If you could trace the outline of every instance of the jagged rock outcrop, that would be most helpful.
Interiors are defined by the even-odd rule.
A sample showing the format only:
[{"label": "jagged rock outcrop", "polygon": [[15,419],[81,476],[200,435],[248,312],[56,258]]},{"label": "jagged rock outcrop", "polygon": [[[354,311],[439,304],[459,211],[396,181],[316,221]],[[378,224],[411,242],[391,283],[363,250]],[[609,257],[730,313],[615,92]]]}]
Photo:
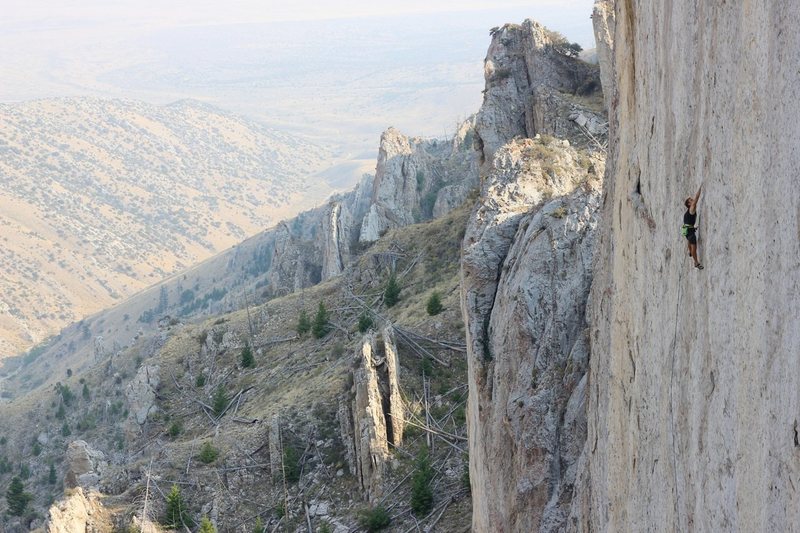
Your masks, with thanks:
[{"label": "jagged rock outcrop", "polygon": [[600,69],[600,75],[606,110],[610,108],[613,97],[614,88],[613,75],[613,47],[615,28],[615,21],[614,0],[596,0],[593,9],[592,20],[597,52],[597,56]]},{"label": "jagged rock outcrop", "polygon": [[[794,531],[800,523],[800,441],[798,431],[800,416],[800,262],[800,196],[797,192],[800,157],[796,148],[800,139],[799,9],[791,2],[656,1],[616,3],[613,74],[616,89],[610,112],[612,138],[601,231],[589,314],[592,350],[588,389],[588,425],[583,496],[573,514],[572,529],[590,531]],[[703,185],[699,206],[699,255],[706,269],[694,270],[679,232],[685,199]]]},{"label": "jagged rock outcrop", "polygon": [[136,376],[126,385],[125,394],[129,406],[130,416],[140,425],[144,424],[150,414],[157,411],[156,398],[156,391],[159,385],[160,379],[159,373],[160,367],[157,365],[143,365],[137,372]]},{"label": "jagged rock outcrop", "polygon": [[404,411],[399,389],[399,365],[391,328],[386,328],[380,336],[373,332],[365,336],[360,352],[356,357],[356,368],[353,373],[354,383],[354,397],[350,413],[340,413],[339,417],[344,439],[351,432],[352,458],[351,471],[355,473],[365,497],[372,502],[381,497],[389,458],[389,449],[402,443],[404,424]]},{"label": "jagged rock outcrop", "polygon": [[76,440],[69,443],[65,456],[65,486],[69,488],[81,487],[88,488],[94,488],[98,487],[101,477],[107,466],[106,458],[104,453],[94,449],[86,442],[82,440]]},{"label": "jagged rock outcrop", "polygon": [[486,86],[482,107],[476,118],[476,142],[482,153],[484,168],[488,170],[498,149],[516,136],[533,137],[539,133],[548,133],[566,137],[570,134],[573,142],[580,140],[585,142],[578,128],[565,130],[564,126],[568,124],[567,116],[553,108],[557,106],[547,100],[559,93],[572,95],[592,92],[599,83],[599,73],[597,67],[560,53],[554,46],[553,34],[539,23],[527,19],[522,25],[507,24],[493,32],[492,39],[484,64]]},{"label": "jagged rock outcrop", "polygon": [[361,224],[359,240],[363,242],[375,242],[386,230],[408,225],[442,215],[459,205],[477,184],[476,156],[472,141],[474,120],[470,119],[462,123],[452,143],[408,137],[391,127],[382,134],[370,206]]},{"label": "jagged rock outcrop", "polygon": [[85,491],[79,487],[74,489],[70,489],[65,497],[50,507],[48,519],[45,525],[45,532],[50,533],[104,533],[115,530],[100,500],[100,494],[93,491]]},{"label": "jagged rock outcrop", "polygon": [[469,222],[465,236],[462,267],[462,308],[466,324],[469,372],[469,410],[470,475],[473,495],[473,529],[477,531],[556,531],[568,514],[577,461],[585,438],[584,381],[588,355],[584,309],[589,289],[599,191],[603,157],[580,154],[565,141],[553,139],[518,139],[496,150],[492,171],[484,182],[478,206]]}]

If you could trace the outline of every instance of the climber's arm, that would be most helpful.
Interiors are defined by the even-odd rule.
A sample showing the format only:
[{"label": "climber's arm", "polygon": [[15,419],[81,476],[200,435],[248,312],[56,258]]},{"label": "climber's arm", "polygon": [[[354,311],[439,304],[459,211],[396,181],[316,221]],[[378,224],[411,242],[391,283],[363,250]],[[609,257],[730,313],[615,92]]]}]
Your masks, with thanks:
[{"label": "climber's arm", "polygon": [[693,203],[690,209],[690,214],[695,214],[696,212],[697,203],[698,203],[701,193],[702,188],[702,184],[698,190]]}]

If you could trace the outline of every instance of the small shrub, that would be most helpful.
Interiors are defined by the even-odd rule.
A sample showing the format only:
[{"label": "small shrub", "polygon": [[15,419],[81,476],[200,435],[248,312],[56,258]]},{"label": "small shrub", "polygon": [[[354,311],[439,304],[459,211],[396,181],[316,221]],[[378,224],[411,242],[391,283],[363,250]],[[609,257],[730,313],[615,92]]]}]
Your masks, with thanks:
[{"label": "small shrub", "polygon": [[182,423],[177,420],[173,422],[168,430],[168,433],[170,437],[174,438],[181,434],[183,430]]},{"label": "small shrub", "polygon": [[426,304],[426,310],[429,316],[433,316],[437,315],[442,312],[444,308],[441,301],[441,297],[438,292],[434,291],[429,298]]},{"label": "small shrub", "polygon": [[242,350],[241,355],[241,364],[243,368],[251,368],[255,367],[255,361],[253,353],[251,347],[247,343]]},{"label": "small shrub", "polygon": [[373,320],[368,312],[364,311],[359,317],[358,322],[358,331],[361,333],[366,333],[373,325]]},{"label": "small shrub", "polygon": [[83,384],[82,392],[82,396],[85,400],[89,400],[91,396],[90,391],[86,383]]},{"label": "small shrub", "polygon": [[386,286],[384,290],[384,301],[387,307],[392,307],[398,303],[401,290],[402,290],[399,283],[396,278],[395,274],[393,272],[387,282]]},{"label": "small shrub", "polygon": [[51,485],[55,485],[57,481],[57,474],[54,466],[51,462],[49,469],[48,478],[48,483]]},{"label": "small shrub", "polygon": [[227,393],[224,388],[222,384],[219,384],[214,394],[212,401],[212,407],[216,416],[218,417],[222,415],[224,411],[228,406],[229,400]]},{"label": "small shrub", "polygon": [[205,464],[209,464],[214,462],[219,456],[219,451],[212,445],[210,441],[206,441],[202,446],[199,454],[198,459]]},{"label": "small shrub", "polygon": [[362,511],[359,517],[359,526],[371,533],[385,529],[390,523],[390,517],[388,511],[382,506],[378,506],[373,508]]},{"label": "small shrub", "polygon": [[427,450],[423,450],[417,457],[415,467],[415,471],[412,477],[412,484],[411,507],[415,515],[420,516],[424,516],[428,514],[433,507],[433,493],[431,487],[431,482],[433,478],[434,472],[431,466]]},{"label": "small shrub", "polygon": [[162,524],[171,528],[178,528],[184,525],[190,528],[194,526],[194,522],[188,513],[188,509],[184,501],[177,485],[172,485],[171,491],[167,496],[166,512]]},{"label": "small shrub", "polygon": [[41,446],[38,441],[34,440],[32,450],[33,455],[35,456],[39,456],[42,450]]},{"label": "small shrub", "polygon": [[211,522],[206,516],[203,516],[200,523],[199,533],[216,533],[216,529]]},{"label": "small shrub", "polygon": [[425,182],[425,178],[424,174],[421,170],[416,172],[416,177],[417,191],[419,192],[423,190]]},{"label": "small shrub", "polygon": [[283,458],[283,465],[285,476],[287,482],[295,482],[299,481],[301,472],[300,457],[296,449],[292,446],[288,445],[284,447]]},{"label": "small shrub", "polygon": [[64,422],[61,429],[61,435],[65,437],[67,437],[71,435],[71,430],[67,422]]},{"label": "small shrub", "polygon": [[200,373],[196,378],[195,382],[195,386],[198,387],[202,387],[204,386],[206,382],[206,378],[204,374]]},{"label": "small shrub", "polygon": [[260,516],[256,518],[256,521],[253,529],[253,533],[264,533],[265,527],[262,520]]},{"label": "small shrub", "polygon": [[303,336],[311,330],[311,323],[309,318],[305,310],[301,310],[296,328],[298,335]]},{"label": "small shrub", "polygon": [[552,217],[557,218],[563,218],[565,217],[567,213],[567,209],[566,208],[562,206],[555,209],[551,214]]},{"label": "small shrub", "polygon": [[330,329],[329,316],[326,308],[323,302],[319,302],[318,310],[315,316],[312,326],[312,333],[315,338],[320,339],[327,335]]}]

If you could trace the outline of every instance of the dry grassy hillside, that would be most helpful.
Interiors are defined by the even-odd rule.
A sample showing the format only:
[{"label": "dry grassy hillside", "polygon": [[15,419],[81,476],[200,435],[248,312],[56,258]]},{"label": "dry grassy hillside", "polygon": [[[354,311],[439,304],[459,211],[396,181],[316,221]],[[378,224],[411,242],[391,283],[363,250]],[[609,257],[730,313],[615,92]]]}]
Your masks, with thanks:
[{"label": "dry grassy hillside", "polygon": [[0,294],[0,357],[11,355],[38,342],[61,327],[102,308],[247,238],[279,220],[318,202],[330,191],[324,186],[309,190],[305,178],[319,170],[329,154],[310,143],[190,100],[166,106],[155,106],[135,101],[69,98],[0,105]]},{"label": "dry grassy hillside", "polygon": [[[470,208],[467,204],[438,220],[392,231],[364,251],[345,275],[309,289],[199,323],[169,325],[119,354],[98,361],[84,370],[64,373],[57,388],[45,393],[40,389],[0,406],[0,417],[16,430],[0,433],[0,466],[1,487],[22,471],[39,515],[60,494],[66,468],[64,451],[70,441],[81,438],[106,455],[99,483],[106,509],[120,529],[141,518],[146,482],[150,476],[149,519],[161,520],[167,491],[177,484],[194,519],[212,515],[220,531],[252,531],[258,517],[267,525],[291,531],[310,520],[324,531],[345,530],[358,524],[365,510],[385,507],[392,522],[389,531],[404,531],[418,520],[423,524],[438,520],[437,531],[464,531],[470,520],[465,438],[466,367],[458,289],[460,245]],[[364,500],[359,477],[350,472],[347,435],[342,432],[341,409],[354,401],[354,369],[366,329],[381,333],[390,323],[395,329],[400,369],[399,382],[406,420],[403,444],[391,448],[383,496],[369,504]],[[419,453],[432,440],[431,464],[433,508],[413,518],[411,507],[412,482]],[[329,310],[329,332],[318,340],[311,332],[298,336],[296,326],[302,309],[313,319],[321,301]],[[384,290],[392,269],[401,288],[398,304],[387,306]],[[229,409],[219,419],[212,409],[219,390],[225,392]],[[430,316],[426,304],[434,291],[441,295],[442,313]],[[244,368],[241,355],[246,345],[251,347],[256,366]],[[207,442],[218,454],[205,464],[200,453]],[[275,425],[279,426],[282,451],[276,456]],[[49,464],[55,464],[57,482],[48,479]],[[154,394],[148,401],[145,374]],[[71,392],[66,410],[63,385]],[[42,522],[30,514],[34,526]],[[276,476],[276,460],[282,474]]]}]

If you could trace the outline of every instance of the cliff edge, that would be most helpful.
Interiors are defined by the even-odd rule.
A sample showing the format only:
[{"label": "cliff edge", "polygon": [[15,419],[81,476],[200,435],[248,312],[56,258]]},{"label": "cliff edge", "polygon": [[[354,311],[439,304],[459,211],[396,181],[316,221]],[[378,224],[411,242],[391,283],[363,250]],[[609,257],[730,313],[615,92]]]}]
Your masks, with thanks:
[{"label": "cliff edge", "polygon": [[[798,171],[800,61],[800,11],[789,2],[617,2],[613,56],[615,92],[610,110],[611,142],[602,213],[603,222],[590,304],[591,351],[588,401],[587,480],[573,514],[574,529],[602,531],[790,531],[800,523],[799,486],[800,350],[800,198],[796,193]],[[684,199],[704,186],[699,205],[699,252],[705,271],[693,269],[680,228]]]}]

